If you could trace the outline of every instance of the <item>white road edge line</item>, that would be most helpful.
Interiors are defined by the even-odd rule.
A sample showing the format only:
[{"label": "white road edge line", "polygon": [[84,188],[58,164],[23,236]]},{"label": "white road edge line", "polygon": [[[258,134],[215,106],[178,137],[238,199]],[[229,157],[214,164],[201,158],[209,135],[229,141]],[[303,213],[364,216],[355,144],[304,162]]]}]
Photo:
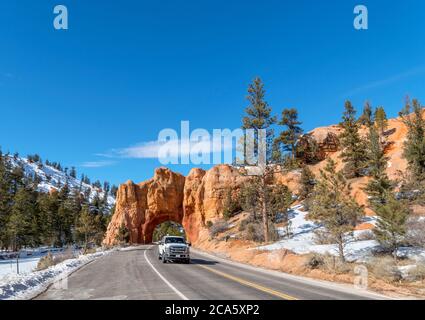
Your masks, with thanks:
[{"label": "white road edge line", "polygon": [[198,249],[192,248],[191,250],[192,252],[209,258],[214,260],[220,261],[226,264],[241,268],[246,270],[250,270],[255,272],[259,272],[263,274],[277,276],[277,277],[302,283],[307,285],[311,285],[320,288],[330,289],[336,291],[357,295],[361,297],[365,297],[373,299],[384,300],[400,300],[400,298],[393,297],[381,294],[377,292],[366,290],[357,289],[352,286],[348,284],[342,283],[338,283],[295,275],[290,274],[274,270],[268,269],[234,261],[229,259],[219,257],[207,252]]},{"label": "white road edge line", "polygon": [[159,272],[148,259],[146,254],[147,250],[151,249],[153,247],[149,247],[148,249],[144,251],[144,257],[147,262],[153,270],[169,287],[183,300],[189,300],[187,297],[176,288]]}]

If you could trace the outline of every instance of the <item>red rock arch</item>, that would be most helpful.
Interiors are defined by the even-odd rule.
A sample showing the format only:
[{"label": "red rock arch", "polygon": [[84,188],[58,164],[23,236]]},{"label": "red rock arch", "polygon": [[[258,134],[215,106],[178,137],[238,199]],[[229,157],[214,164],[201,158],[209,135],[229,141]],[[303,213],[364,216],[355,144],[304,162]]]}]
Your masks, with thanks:
[{"label": "red rock arch", "polygon": [[142,228],[142,233],[144,238],[142,239],[142,243],[148,244],[153,242],[152,241],[153,237],[153,233],[156,227],[161,224],[168,221],[172,221],[177,223],[181,225],[182,223],[182,218],[179,219],[179,218],[175,216],[163,215],[159,215],[153,217],[147,221],[145,223]]},{"label": "red rock arch", "polygon": [[219,165],[207,171],[200,169],[192,169],[187,178],[166,168],[156,168],[154,178],[136,185],[131,180],[120,186],[117,194],[116,209],[108,228],[104,242],[108,245],[116,244],[116,236],[122,224],[126,226],[130,234],[130,243],[151,243],[155,227],[160,223],[171,220],[182,225],[190,242],[195,243],[200,239],[201,232],[206,230],[206,222],[219,218],[223,208],[223,201],[227,189],[237,190],[246,178],[241,176],[236,168],[226,165]]}]

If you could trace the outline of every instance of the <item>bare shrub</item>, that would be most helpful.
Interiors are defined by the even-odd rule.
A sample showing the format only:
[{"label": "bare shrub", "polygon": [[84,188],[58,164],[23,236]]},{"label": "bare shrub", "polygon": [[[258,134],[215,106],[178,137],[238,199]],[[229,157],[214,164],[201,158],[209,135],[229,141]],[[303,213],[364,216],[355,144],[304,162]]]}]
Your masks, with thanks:
[{"label": "bare shrub", "polygon": [[351,272],[353,268],[353,264],[345,261],[343,261],[337,257],[332,255],[325,255],[324,264],[323,269],[327,271],[328,272],[333,272],[337,274],[344,274],[349,273]]},{"label": "bare shrub", "polygon": [[244,238],[247,240],[257,242],[262,242],[264,241],[264,237],[263,228],[262,228],[260,223],[256,223],[252,222],[246,225],[246,229]]},{"label": "bare shrub", "polygon": [[369,263],[370,269],[374,275],[378,278],[391,282],[397,282],[402,280],[402,274],[398,268],[396,262],[393,257],[389,256],[382,256],[380,257],[376,257],[372,259]]},{"label": "bare shrub", "polygon": [[84,251],[84,255],[96,253],[96,248],[89,248],[85,250]]},{"label": "bare shrub", "polygon": [[249,215],[249,216],[241,221],[239,225],[239,231],[245,231],[247,228],[249,224],[253,223],[257,222],[256,221],[253,216],[254,215]]},{"label": "bare shrub", "polygon": [[[249,222],[246,226],[246,230],[245,230],[243,238],[246,240],[257,242],[264,242],[264,231],[263,224],[260,222]],[[269,240],[272,241],[276,241],[280,238],[274,224],[270,222],[269,223]]]},{"label": "bare shrub", "polygon": [[319,269],[329,273],[343,274],[351,272],[354,266],[350,263],[341,261],[338,257],[328,254],[311,253],[308,257],[304,265],[310,269]]},{"label": "bare shrub", "polygon": [[226,231],[230,228],[230,224],[226,221],[222,220],[219,220],[214,223],[213,223],[209,229],[210,238],[215,238],[217,235]]},{"label": "bare shrub", "polygon": [[314,243],[320,245],[336,244],[335,243],[335,239],[330,233],[320,229],[319,229],[314,232]]},{"label": "bare shrub", "polygon": [[355,238],[359,241],[374,240],[375,240],[375,235],[374,237],[373,231],[369,230],[366,231],[362,232]]},{"label": "bare shrub", "polygon": [[63,252],[55,255],[54,255],[50,252],[45,256],[40,259],[37,264],[36,270],[38,271],[46,269],[50,267],[58,264],[66,260],[71,259],[75,257],[72,251],[73,250],[67,250]]},{"label": "bare shrub", "polygon": [[407,241],[410,245],[422,247],[425,247],[425,219],[421,219],[417,217],[410,217],[407,223]]},{"label": "bare shrub", "polygon": [[410,270],[409,269],[408,275],[409,279],[410,279],[413,281],[424,281],[425,279],[425,265],[424,263],[420,263],[422,264],[419,264],[415,267]]},{"label": "bare shrub", "polygon": [[307,259],[305,262],[304,266],[310,269],[316,269],[324,265],[324,259],[323,255],[315,253],[308,255]]}]

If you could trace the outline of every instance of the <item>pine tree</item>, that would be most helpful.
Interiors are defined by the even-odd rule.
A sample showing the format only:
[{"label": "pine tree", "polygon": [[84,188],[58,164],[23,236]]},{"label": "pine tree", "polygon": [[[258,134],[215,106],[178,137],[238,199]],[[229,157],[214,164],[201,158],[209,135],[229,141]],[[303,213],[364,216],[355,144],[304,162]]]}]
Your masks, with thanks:
[{"label": "pine tree", "polygon": [[55,226],[55,221],[58,210],[59,204],[57,192],[53,192],[51,193],[40,193],[37,200],[37,204],[39,209],[40,237],[42,243],[51,246],[58,245],[57,236]]},{"label": "pine tree", "polygon": [[90,242],[94,241],[95,237],[98,232],[98,217],[91,213],[88,206],[83,206],[83,207],[78,217],[76,225],[76,230],[79,234],[83,240],[85,250],[87,250],[88,246]]},{"label": "pine tree", "polygon": [[30,245],[34,246],[36,243],[36,236],[33,232],[33,220],[36,216],[36,198],[35,194],[31,189],[24,187],[19,189],[14,198],[14,202],[9,219],[7,223],[7,231],[14,250],[19,250],[21,247]]},{"label": "pine tree", "polygon": [[305,166],[302,167],[300,183],[301,183],[301,187],[299,197],[302,201],[306,199],[310,196],[314,189],[314,187],[316,183],[315,177],[313,173],[309,168],[309,167],[305,165]]},{"label": "pine tree", "polygon": [[118,190],[118,187],[116,185],[112,185],[110,192],[111,195],[116,198]]},{"label": "pine tree", "polygon": [[351,196],[350,192],[351,188],[341,172],[336,172],[336,164],[332,159],[328,159],[326,166],[320,173],[320,178],[316,186],[312,197],[310,214],[311,218],[323,224],[327,233],[337,243],[340,260],[345,262],[345,256],[344,249],[348,241],[352,238],[352,234],[356,225],[360,220],[362,213],[362,209]]},{"label": "pine tree", "polygon": [[76,169],[75,167],[71,167],[70,174],[69,172],[70,177],[74,178],[75,179],[77,175]]},{"label": "pine tree", "polygon": [[240,203],[243,209],[251,214],[253,220],[256,220],[258,218],[257,213],[260,212],[259,199],[260,197],[258,179],[251,179],[242,185],[240,193]]},{"label": "pine tree", "polygon": [[240,206],[238,197],[234,195],[232,188],[227,188],[225,191],[225,197],[223,203],[223,216],[225,219],[229,219],[237,213],[241,211],[241,206]]},{"label": "pine tree", "polygon": [[383,107],[377,107],[375,113],[375,124],[378,130],[379,136],[381,137],[381,141],[388,126],[388,122],[387,118],[386,113]]},{"label": "pine tree", "polygon": [[296,153],[296,145],[299,139],[303,132],[302,128],[299,126],[302,124],[298,119],[298,113],[296,109],[292,108],[293,109],[284,109],[282,113],[282,117],[278,124],[285,127],[286,129],[282,131],[275,141],[279,144],[283,146],[283,150],[288,152],[289,150],[292,161],[296,160],[295,159]]},{"label": "pine tree", "polygon": [[378,208],[376,211],[378,218],[376,226],[374,230],[375,235],[379,243],[385,248],[392,252],[395,258],[397,257],[397,251],[401,244],[405,240],[406,232],[406,223],[410,212],[408,206],[404,203],[398,200],[392,195],[390,195],[386,203]]},{"label": "pine tree", "polygon": [[[276,122],[276,117],[271,115],[272,110],[269,106],[265,99],[265,94],[264,85],[261,79],[257,77],[254,79],[253,83],[249,85],[248,92],[247,100],[249,101],[249,106],[245,109],[246,115],[243,119],[243,129],[254,129],[255,136],[254,149],[254,155],[258,157],[258,144],[259,130],[267,130],[266,135],[266,139],[273,135],[269,128]],[[272,150],[267,150],[267,157],[271,154]],[[244,152],[245,160],[248,155],[246,151],[244,148]]]},{"label": "pine tree", "polygon": [[6,225],[12,208],[13,201],[13,196],[11,191],[12,181],[10,173],[11,171],[10,163],[8,161],[7,157],[2,154],[0,149],[0,248],[7,248],[9,244],[7,229]]},{"label": "pine tree", "polygon": [[[404,144],[404,156],[408,163],[412,179],[419,181],[425,181],[425,121],[423,118],[423,110],[418,100],[413,100],[413,111],[408,100],[406,103],[406,107],[399,113],[408,129],[407,138]],[[413,112],[413,114],[409,113]]]},{"label": "pine tree", "polygon": [[367,101],[364,106],[362,115],[359,117],[358,121],[360,125],[363,125],[369,127],[373,124],[372,113],[372,109],[370,103]]},{"label": "pine tree", "polygon": [[365,144],[359,134],[359,125],[355,118],[356,112],[350,101],[347,101],[345,105],[345,110],[343,116],[343,120],[341,124],[343,131],[340,135],[340,139],[343,150],[341,157],[345,164],[344,172],[348,178],[359,177],[364,174],[364,170],[366,158],[365,151]]},{"label": "pine tree", "polygon": [[284,222],[285,226],[286,235],[288,238],[291,236],[290,227],[289,211],[288,210],[291,203],[293,202],[292,195],[287,186],[282,184],[277,184],[275,185],[271,185],[267,187],[267,211],[269,218],[272,223],[276,223],[278,218]]},{"label": "pine tree", "polygon": [[388,158],[385,154],[384,150],[380,141],[379,135],[375,127],[371,126],[369,129],[367,154],[368,158],[367,164],[369,173],[372,178],[367,185],[365,190],[369,197],[369,202],[372,207],[376,209],[378,207],[385,204],[389,194],[392,192],[393,187],[391,182],[387,175],[386,170],[388,163]]}]

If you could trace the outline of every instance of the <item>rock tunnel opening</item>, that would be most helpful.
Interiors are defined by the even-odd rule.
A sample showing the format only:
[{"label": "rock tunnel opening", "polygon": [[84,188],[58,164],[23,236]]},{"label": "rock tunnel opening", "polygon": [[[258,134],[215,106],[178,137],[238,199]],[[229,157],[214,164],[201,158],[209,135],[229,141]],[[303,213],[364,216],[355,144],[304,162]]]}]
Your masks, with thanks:
[{"label": "rock tunnel opening", "polygon": [[168,235],[173,236],[180,236],[185,238],[186,240],[186,233],[184,227],[179,223],[169,220],[168,221],[158,224],[154,229],[152,238],[153,242],[155,242],[160,241],[163,237]]},{"label": "rock tunnel opening", "polygon": [[[142,226],[142,232],[140,233],[143,237],[139,243],[149,244],[155,241],[154,236],[158,236],[158,233],[162,233],[165,229],[174,230],[178,230],[178,225],[184,230],[181,219],[180,220],[180,215],[172,216],[174,215],[160,215],[152,217],[146,221]],[[185,233],[182,234],[185,235]]]}]

